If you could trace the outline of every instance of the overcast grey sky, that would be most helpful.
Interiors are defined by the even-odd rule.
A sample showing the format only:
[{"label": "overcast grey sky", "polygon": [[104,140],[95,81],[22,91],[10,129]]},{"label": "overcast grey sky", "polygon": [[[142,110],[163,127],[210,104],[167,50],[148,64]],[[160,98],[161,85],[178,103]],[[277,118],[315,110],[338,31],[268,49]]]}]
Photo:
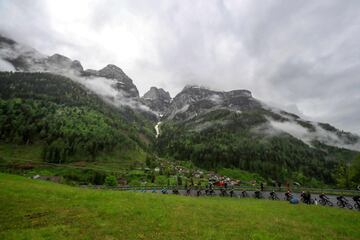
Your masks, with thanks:
[{"label": "overcast grey sky", "polygon": [[50,55],[56,52],[81,61],[84,67],[98,69],[109,63],[114,63],[123,69],[133,80],[142,94],[153,85],[167,89],[173,96],[187,84],[199,84],[219,90],[250,89],[256,98],[302,115],[311,120],[328,122],[342,129],[360,133],[360,0],[311,0],[294,1],[240,0],[166,0],[162,1],[134,0],[125,1],[111,0],[0,0],[0,32],[20,42],[31,46],[46,54]]}]

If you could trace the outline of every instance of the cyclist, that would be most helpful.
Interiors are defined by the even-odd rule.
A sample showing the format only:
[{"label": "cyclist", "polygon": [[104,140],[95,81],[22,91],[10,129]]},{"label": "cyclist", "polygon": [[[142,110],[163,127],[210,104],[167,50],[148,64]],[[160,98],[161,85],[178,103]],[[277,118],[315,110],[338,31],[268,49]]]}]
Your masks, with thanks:
[{"label": "cyclist", "polygon": [[273,200],[277,199],[277,196],[274,190],[273,189],[270,193],[270,198]]},{"label": "cyclist", "polygon": [[257,190],[254,192],[255,198],[260,199],[261,197],[261,192],[258,190]]},{"label": "cyclist", "polygon": [[225,196],[227,196],[227,192],[226,189],[222,188],[220,190],[220,195],[224,197]]},{"label": "cyclist", "polygon": [[178,189],[176,188],[175,187],[172,191],[174,195],[175,194],[178,195],[179,193]]},{"label": "cyclist", "polygon": [[190,195],[191,193],[191,185],[189,185],[186,190],[186,195]]},{"label": "cyclist", "polygon": [[323,193],[322,192],[319,196],[320,199],[326,202],[327,201],[329,200],[327,196]]},{"label": "cyclist", "polygon": [[208,184],[205,189],[205,195],[208,195],[209,191]]},{"label": "cyclist", "polygon": [[300,195],[302,201],[305,203],[305,198],[304,200],[305,193],[303,190]]},{"label": "cyclist", "polygon": [[290,201],[290,200],[292,196],[291,192],[289,190],[285,193],[285,197],[286,201]]},{"label": "cyclist", "polygon": [[197,190],[197,196],[201,196],[202,194],[202,190],[200,185],[199,183]]},{"label": "cyclist", "polygon": [[230,190],[229,194],[230,192],[230,197],[233,197],[234,195],[234,188],[232,185]]},{"label": "cyclist", "polygon": [[323,193],[322,192],[319,196],[320,200],[319,198],[319,203],[322,205],[326,205],[333,206],[333,204],[327,196]]},{"label": "cyclist", "polygon": [[211,183],[209,183],[209,195],[214,195],[215,193],[214,189],[213,188],[213,184]]},{"label": "cyclist", "polygon": [[349,202],[345,197],[341,195],[341,196],[336,197],[336,198],[338,201],[337,203],[339,207],[344,207],[342,208],[346,207],[350,209],[352,209],[353,208],[351,204]]},{"label": "cyclist", "polygon": [[356,209],[360,210],[360,196],[358,195],[359,196],[354,196],[353,199],[355,203],[354,206]]},{"label": "cyclist", "polygon": [[342,196],[338,196],[337,198],[339,206],[344,207],[346,207],[347,200],[344,196],[340,195]]},{"label": "cyclist", "polygon": [[248,195],[246,190],[244,190],[241,192],[242,196],[243,197],[247,197]]},{"label": "cyclist", "polygon": [[301,195],[302,198],[304,203],[309,204],[311,204],[311,196],[310,192],[306,191],[308,192],[304,192],[304,190]]}]

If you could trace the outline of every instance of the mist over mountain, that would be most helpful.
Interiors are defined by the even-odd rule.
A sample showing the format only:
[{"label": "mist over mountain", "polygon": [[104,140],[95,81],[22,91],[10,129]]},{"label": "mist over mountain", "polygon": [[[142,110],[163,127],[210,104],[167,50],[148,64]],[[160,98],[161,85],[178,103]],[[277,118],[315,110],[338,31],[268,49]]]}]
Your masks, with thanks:
[{"label": "mist over mountain", "polygon": [[[47,125],[29,129],[21,132],[23,141],[32,142],[47,139],[43,149],[45,158],[54,161],[72,161],[79,152],[84,151],[94,159],[102,152],[111,152],[120,146],[116,141],[135,142],[129,149],[141,149],[148,154],[180,160],[190,160],[196,165],[207,169],[230,168],[237,168],[256,173],[271,179],[280,179],[289,178],[309,183],[322,182],[329,184],[335,184],[334,170],[343,164],[349,163],[360,150],[360,139],[358,135],[340,130],[329,124],[306,120],[295,114],[272,106],[253,97],[251,91],[243,89],[228,91],[213,90],[204,86],[188,85],[172,98],[166,90],[153,86],[142,97],[131,78],[119,67],[111,63],[99,70],[85,69],[80,62],[59,54],[47,56],[30,47],[22,45],[11,39],[1,36],[0,41],[1,70],[5,73],[0,79],[3,88],[0,97],[7,101],[16,101],[17,97],[28,101],[34,112],[41,111],[37,106],[38,98],[43,105],[54,101],[55,112],[62,111],[62,104],[80,106],[69,112],[63,121],[70,121],[68,126],[79,139],[86,138],[89,142],[85,150],[73,150],[73,137],[69,136],[62,140],[42,129],[48,129]],[[98,120],[107,117],[116,122],[103,126],[105,132],[109,132],[109,136],[98,139],[95,144],[81,129],[75,129],[71,122],[75,115],[85,111],[82,107],[85,101],[99,115]],[[119,129],[112,130],[119,135],[110,135],[111,130],[120,118],[124,122],[120,129],[132,128],[129,133],[117,133]],[[77,100],[80,93],[94,95],[103,101],[104,106],[98,106],[97,100]],[[11,125],[4,125],[3,135],[11,142],[18,137],[6,129]],[[90,127],[96,120],[90,114],[83,122]],[[117,119],[105,105],[109,105],[118,115]],[[49,111],[45,122],[54,117]],[[74,102],[69,101],[69,96],[75,98]],[[96,144],[95,152],[90,149]],[[67,81],[72,81],[76,85],[72,85]],[[85,89],[87,93],[83,93],[81,89]]]},{"label": "mist over mountain", "polygon": [[58,53],[80,61],[86,68],[101,69],[108,63],[112,63],[122,68],[134,82],[142,96],[152,86],[161,87],[174,96],[186,85],[192,84],[208,86],[217,90],[249,89],[260,100],[313,121],[328,122],[342,129],[360,134],[360,110],[352,105],[359,100],[359,49],[357,45],[360,34],[358,26],[360,22],[360,2],[352,0],[344,2],[331,0],[327,1],[308,2],[269,1],[260,5],[255,1],[200,1],[195,4],[191,1],[181,1],[161,2],[156,4],[125,0],[120,2],[113,0],[104,5],[102,1],[96,0],[89,3],[81,0],[75,4],[70,1],[53,2],[41,0],[37,0],[26,3],[17,0],[3,2],[0,8],[0,14],[5,20],[0,22],[0,31],[3,35],[30,46],[49,56]]},{"label": "mist over mountain", "polygon": [[102,97],[107,101],[115,105],[125,105],[144,110],[149,111],[151,110],[147,107],[140,102],[139,93],[132,80],[118,67],[112,64],[110,64],[99,70],[94,70],[90,69],[84,70],[80,62],[59,54],[55,54],[51,56],[46,56],[33,49],[2,36],[0,38],[0,56],[2,64],[0,66],[0,70],[5,71],[43,72],[49,72],[66,76],[84,85]]},{"label": "mist over mountain", "polygon": [[262,1],[244,0],[57,0],[0,0],[0,239],[118,239],[360,239],[359,223],[356,211],[360,209],[360,108],[356,105],[360,100],[360,0],[321,0],[313,1],[266,0]]},{"label": "mist over mountain", "polygon": [[[198,130],[204,130],[214,122],[206,119],[206,114],[214,111],[225,110],[231,111],[239,115],[243,112],[256,110],[261,112],[266,121],[252,126],[254,132],[261,131],[270,135],[274,135],[285,132],[311,146],[311,142],[315,140],[328,145],[347,148],[354,150],[360,150],[360,138],[356,135],[339,130],[328,124],[307,121],[294,114],[272,107],[252,97],[251,92],[247,90],[219,91],[211,90],[205,87],[193,85],[188,85],[172,99],[169,93],[161,88],[153,87],[141,97],[133,81],[117,66],[110,64],[99,70],[88,69],[84,70],[80,62],[59,54],[48,56],[43,55],[33,48],[22,45],[11,39],[0,36],[0,54],[2,65],[0,70],[4,71],[9,70],[28,72],[49,72],[66,76],[82,84],[100,96],[108,102],[117,106],[128,106],[134,109],[147,112],[162,121],[194,122],[193,127]],[[222,124],[229,124],[229,120],[223,119]]]}]

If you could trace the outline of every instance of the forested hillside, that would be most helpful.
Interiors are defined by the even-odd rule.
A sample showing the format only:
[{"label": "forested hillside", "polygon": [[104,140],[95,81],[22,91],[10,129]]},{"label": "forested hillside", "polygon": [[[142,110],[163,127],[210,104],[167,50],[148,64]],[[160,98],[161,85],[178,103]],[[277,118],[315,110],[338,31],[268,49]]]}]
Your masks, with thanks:
[{"label": "forested hillside", "polygon": [[[142,112],[125,107],[115,107],[83,86],[65,77],[48,73],[0,72],[0,144],[15,144],[19,146],[35,146],[38,152],[40,148],[42,161],[49,163],[96,162],[108,154],[112,161],[119,161],[125,153],[133,162],[140,153],[154,155],[153,146],[155,142],[154,124]],[[192,161],[197,167],[217,171],[223,168],[239,169],[259,174],[269,181],[296,181],[308,186],[318,186],[322,184],[337,185],[341,187],[350,187],[357,182],[349,174],[348,166],[359,152],[327,145],[317,141],[306,143],[285,132],[269,134],[266,129],[258,128],[268,122],[269,118],[284,122],[289,121],[285,115],[276,113],[254,104],[243,109],[237,110],[223,108],[208,110],[190,107],[188,111],[195,111],[194,117],[182,120],[168,119],[161,124],[159,137],[156,142],[157,153],[166,159]],[[315,131],[314,126],[296,117],[295,121],[311,131]],[[246,103],[248,96],[244,94],[239,104]],[[121,154],[112,155],[115,151]]]},{"label": "forested hillside", "polygon": [[153,140],[154,136],[152,124],[143,116],[126,107],[120,109],[113,107],[81,85],[65,77],[48,73],[20,73],[0,72],[0,141],[4,143],[29,144],[41,144],[43,148],[43,159],[48,162],[61,163],[77,160],[88,161],[94,161],[100,153],[109,153],[115,150],[120,149],[139,151],[147,151]]},{"label": "forested hillside", "polygon": [[286,133],[268,134],[265,130],[261,131],[255,127],[267,122],[266,117],[270,113],[263,110],[256,109],[238,113],[228,110],[218,110],[196,116],[190,120],[178,122],[174,121],[165,121],[161,126],[161,133],[158,140],[158,150],[161,156],[172,156],[178,159],[189,159],[198,166],[208,169],[216,170],[224,167],[229,168],[236,168],[257,173],[269,180],[282,182],[291,181],[296,181],[306,185],[317,186],[322,183],[333,185],[342,182],[343,187],[349,187],[357,181],[352,183],[348,173],[344,173],[343,169],[354,159],[358,152],[342,148],[329,146],[315,141],[310,145]]}]

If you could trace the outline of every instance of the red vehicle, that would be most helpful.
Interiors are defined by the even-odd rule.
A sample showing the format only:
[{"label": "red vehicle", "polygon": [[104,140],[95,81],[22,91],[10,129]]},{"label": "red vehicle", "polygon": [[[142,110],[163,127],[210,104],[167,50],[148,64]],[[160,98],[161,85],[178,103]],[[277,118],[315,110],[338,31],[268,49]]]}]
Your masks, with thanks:
[{"label": "red vehicle", "polygon": [[220,187],[224,187],[225,182],[223,181],[218,181],[214,183],[214,185]]}]

